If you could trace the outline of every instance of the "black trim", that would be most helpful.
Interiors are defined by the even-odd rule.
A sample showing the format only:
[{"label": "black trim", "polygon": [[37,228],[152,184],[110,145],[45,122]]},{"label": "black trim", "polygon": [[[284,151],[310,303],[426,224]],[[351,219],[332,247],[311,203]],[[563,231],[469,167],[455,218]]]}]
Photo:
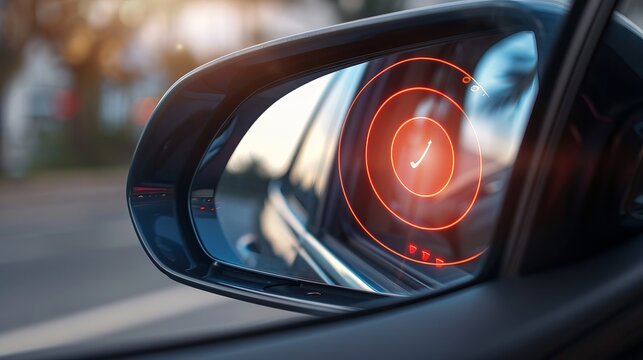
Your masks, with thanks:
[{"label": "black trim", "polygon": [[[559,241],[555,238],[549,239],[537,238],[537,245],[531,236],[534,232],[533,223],[541,202],[543,191],[557,153],[562,132],[566,125],[578,90],[585,75],[595,49],[610,19],[618,0],[587,0],[575,2],[562,29],[554,51],[548,62],[530,120],[516,162],[517,166],[509,186],[508,194],[501,218],[508,219],[499,228],[497,239],[507,239],[494,242],[494,257],[502,262],[497,268],[503,276],[516,276],[524,270],[524,262],[526,247],[547,247],[546,241]],[[503,246],[505,247],[502,255],[498,254]],[[536,263],[529,267],[538,267]],[[507,226],[511,220],[511,227]]]}]

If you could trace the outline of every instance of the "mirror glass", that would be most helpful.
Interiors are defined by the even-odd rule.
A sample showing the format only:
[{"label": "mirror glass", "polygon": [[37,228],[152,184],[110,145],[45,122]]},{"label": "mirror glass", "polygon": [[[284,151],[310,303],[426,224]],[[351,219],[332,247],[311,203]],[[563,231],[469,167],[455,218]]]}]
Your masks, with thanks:
[{"label": "mirror glass", "polygon": [[207,154],[192,186],[191,203],[193,222],[202,245],[214,260],[266,273],[378,293],[405,295],[421,290],[437,289],[471,279],[482,267],[496,227],[511,172],[534,101],[538,84],[538,59],[536,39],[532,32],[488,34],[381,56],[316,78],[275,101],[237,140],[231,124],[229,140],[239,142],[226,163],[223,174],[210,182]]}]

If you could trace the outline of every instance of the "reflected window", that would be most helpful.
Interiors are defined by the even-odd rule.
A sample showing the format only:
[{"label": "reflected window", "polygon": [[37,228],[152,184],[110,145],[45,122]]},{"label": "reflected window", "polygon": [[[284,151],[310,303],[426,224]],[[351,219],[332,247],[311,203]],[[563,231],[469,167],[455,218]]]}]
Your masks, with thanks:
[{"label": "reflected window", "polygon": [[306,217],[314,216],[326,188],[330,173],[333,167],[338,135],[342,125],[343,117],[355,92],[365,68],[365,64],[338,71],[332,84],[318,111],[314,115],[301,145],[298,151],[291,170],[288,175],[284,188],[285,192],[293,195],[299,203],[301,209],[298,213]]}]

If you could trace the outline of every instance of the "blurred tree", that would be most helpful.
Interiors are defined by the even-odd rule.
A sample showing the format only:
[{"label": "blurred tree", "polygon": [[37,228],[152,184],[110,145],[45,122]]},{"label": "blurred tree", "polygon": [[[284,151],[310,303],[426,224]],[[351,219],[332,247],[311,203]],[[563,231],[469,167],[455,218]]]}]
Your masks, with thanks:
[{"label": "blurred tree", "polygon": [[[100,114],[101,88],[106,79],[122,84],[127,85],[141,75],[132,67],[123,66],[123,58],[132,37],[148,15],[158,11],[165,11],[170,18],[178,12],[181,3],[173,0],[100,0],[96,1],[50,0],[0,0],[3,14],[0,47],[0,84],[6,84],[8,79],[21,64],[24,47],[31,39],[38,38],[46,40],[61,57],[71,72],[72,82],[69,101],[76,104],[74,112],[65,124],[66,142],[71,162],[80,165],[99,165],[106,159],[101,159],[99,121]],[[159,55],[162,59],[158,62],[168,70],[168,76],[173,80],[196,66],[196,61],[189,52],[179,49],[173,44],[168,44]]]},{"label": "blurred tree", "polygon": [[[9,2],[5,0],[0,0],[0,106],[0,145],[4,139],[3,131],[4,127],[2,118],[3,114],[5,86],[7,86],[11,78],[18,70],[22,62],[21,56],[24,46],[29,39],[29,35],[33,20],[30,16],[32,12],[30,4],[26,2]],[[3,153],[4,147],[0,146],[0,154],[0,159],[4,159]]]},{"label": "blurred tree", "polygon": [[16,2],[10,3],[7,1],[0,1],[0,84],[6,84],[10,77],[20,67],[22,50],[28,39],[29,30],[32,25],[30,6],[27,2]]},{"label": "blurred tree", "polygon": [[[71,151],[80,165],[92,165],[97,163],[97,136],[100,105],[100,88],[102,84],[102,74],[123,82],[129,81],[136,75],[120,66],[119,58],[136,22],[133,16],[128,17],[127,10],[120,12],[123,16],[117,17],[114,11],[110,12],[106,6],[103,11],[91,7],[102,2],[87,2],[56,0],[4,0],[4,13],[8,19],[2,32],[10,47],[8,56],[2,56],[4,62],[21,62],[23,48],[31,39],[38,38],[47,40],[61,56],[71,71],[72,77],[71,97],[77,105],[75,113],[65,124],[67,139]],[[122,19],[129,19],[131,22],[123,26]],[[10,71],[4,71],[3,76],[10,76]]]},{"label": "blurred tree", "polygon": [[144,9],[137,7],[142,7],[144,3],[124,2],[116,8],[100,5],[100,2],[85,2],[51,0],[37,2],[35,9],[36,26],[33,32],[51,42],[70,68],[72,75],[72,94],[77,98],[77,111],[67,123],[67,142],[80,165],[93,165],[99,163],[98,135],[98,125],[100,113],[100,100],[102,81],[104,77],[123,83],[128,83],[135,78],[136,74],[121,65],[122,54],[134,27],[140,23]]}]

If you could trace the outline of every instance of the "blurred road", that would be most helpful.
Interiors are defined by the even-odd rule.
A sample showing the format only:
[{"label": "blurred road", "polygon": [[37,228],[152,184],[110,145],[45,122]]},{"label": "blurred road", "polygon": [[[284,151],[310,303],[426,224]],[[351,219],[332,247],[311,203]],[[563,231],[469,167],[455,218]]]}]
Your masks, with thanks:
[{"label": "blurred road", "polygon": [[160,340],[207,332],[226,331],[280,320],[287,321],[300,315],[232,300],[175,283],[157,270],[144,253],[133,231],[126,208],[124,190],[126,173],[124,169],[46,175],[24,182],[0,181],[0,355],[25,350],[72,344],[78,342],[90,343],[99,339],[101,343]]}]

